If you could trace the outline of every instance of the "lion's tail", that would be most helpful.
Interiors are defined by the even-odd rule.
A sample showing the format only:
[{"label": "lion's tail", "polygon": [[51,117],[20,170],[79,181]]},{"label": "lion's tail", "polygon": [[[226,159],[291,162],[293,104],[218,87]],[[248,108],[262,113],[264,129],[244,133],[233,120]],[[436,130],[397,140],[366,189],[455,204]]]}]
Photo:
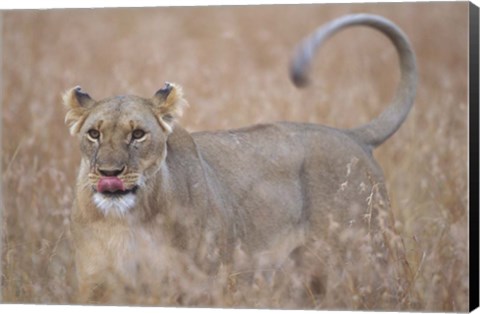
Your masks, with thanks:
[{"label": "lion's tail", "polygon": [[355,14],[344,16],[334,20],[317,29],[314,33],[305,39],[298,48],[291,65],[291,77],[295,85],[299,87],[306,85],[308,82],[307,72],[315,52],[325,40],[341,29],[351,26],[362,25],[373,27],[386,35],[392,42],[396,48],[399,57],[401,72],[401,78],[394,97],[386,109],[376,118],[370,122],[360,127],[349,130],[349,133],[367,145],[375,147],[382,143],[397,131],[406,118],[413,104],[416,92],[417,78],[417,71],[415,57],[410,44],[405,34],[394,24],[390,21],[382,17],[368,14]]}]

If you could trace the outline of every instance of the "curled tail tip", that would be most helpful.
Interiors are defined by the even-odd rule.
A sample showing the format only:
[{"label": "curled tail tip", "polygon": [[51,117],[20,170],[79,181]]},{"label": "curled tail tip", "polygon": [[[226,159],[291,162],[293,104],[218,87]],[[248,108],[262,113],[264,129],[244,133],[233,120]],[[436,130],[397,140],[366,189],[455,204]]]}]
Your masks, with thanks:
[{"label": "curled tail tip", "polygon": [[304,57],[301,50],[297,52],[297,56],[293,58],[290,68],[290,78],[295,86],[298,88],[303,88],[310,84],[310,80],[308,74],[308,62]]},{"label": "curled tail tip", "polygon": [[308,86],[310,82],[309,78],[301,73],[299,73],[292,71],[290,75],[290,77],[292,81],[297,88],[302,88]]}]

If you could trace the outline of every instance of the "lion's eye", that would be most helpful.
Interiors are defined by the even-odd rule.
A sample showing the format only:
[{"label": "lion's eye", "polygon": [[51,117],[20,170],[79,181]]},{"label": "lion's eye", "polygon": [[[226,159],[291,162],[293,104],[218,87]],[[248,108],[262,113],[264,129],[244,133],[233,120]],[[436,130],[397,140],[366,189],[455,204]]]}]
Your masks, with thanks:
[{"label": "lion's eye", "polygon": [[143,138],[145,136],[145,132],[143,130],[139,129],[135,129],[132,133],[132,138],[137,140]]},{"label": "lion's eye", "polygon": [[88,136],[92,139],[95,140],[99,139],[100,135],[100,132],[98,130],[94,129],[90,129],[88,132]]}]

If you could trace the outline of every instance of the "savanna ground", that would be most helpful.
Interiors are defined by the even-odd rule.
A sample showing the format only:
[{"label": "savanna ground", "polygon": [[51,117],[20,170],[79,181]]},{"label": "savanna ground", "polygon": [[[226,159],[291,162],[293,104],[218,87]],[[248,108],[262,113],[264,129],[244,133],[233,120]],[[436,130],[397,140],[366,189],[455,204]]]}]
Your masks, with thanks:
[{"label": "savanna ground", "polygon": [[[370,120],[384,109],[398,80],[397,55],[387,39],[375,31],[363,28],[350,29],[331,39],[316,58],[312,84],[305,90],[296,90],[289,80],[287,66],[295,44],[321,24],[344,13],[365,12],[380,14],[396,22],[409,36],[416,52],[420,77],[417,101],[406,122],[398,132],[374,153],[384,171],[397,227],[403,238],[412,272],[410,300],[396,310],[466,311],[468,307],[468,258],[467,75],[468,3],[412,3],[408,4],[318,5],[134,9],[63,10],[2,12],[3,29],[1,51],[3,56],[2,81],[2,227],[2,303],[21,303],[64,304],[74,302],[75,286],[74,265],[69,240],[69,216],[79,155],[78,141],[70,137],[63,121],[65,112],[61,104],[61,94],[66,89],[79,84],[96,99],[118,94],[151,95],[167,81],[177,82],[183,86],[190,105],[180,124],[192,131],[242,127],[255,123],[282,120],[320,123],[337,127],[354,127]],[[278,294],[274,288],[255,283],[242,298],[233,295],[229,289],[233,282],[227,281],[224,289],[210,297],[208,306],[260,307],[281,304],[275,302],[288,296],[288,289]],[[359,300],[355,284],[340,286],[341,298],[327,294],[321,308],[369,308]],[[162,305],[180,305],[178,298],[164,298]],[[360,259],[357,266],[359,272],[370,267],[368,262]]]}]

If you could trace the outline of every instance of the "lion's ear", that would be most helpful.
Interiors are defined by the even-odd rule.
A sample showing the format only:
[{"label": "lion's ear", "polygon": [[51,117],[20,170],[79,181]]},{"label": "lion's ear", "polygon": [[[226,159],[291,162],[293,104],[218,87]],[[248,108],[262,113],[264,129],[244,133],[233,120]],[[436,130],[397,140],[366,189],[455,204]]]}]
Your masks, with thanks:
[{"label": "lion's ear", "polygon": [[65,122],[69,129],[71,134],[74,135],[78,133],[85,120],[88,115],[88,110],[94,106],[95,102],[86,92],[82,91],[81,87],[77,86],[67,91],[63,96],[63,102],[65,106],[68,110],[65,117]]},{"label": "lion's ear", "polygon": [[168,132],[172,132],[173,125],[176,119],[180,117],[183,113],[184,108],[188,105],[187,101],[183,97],[183,93],[181,87],[177,85],[167,82],[164,87],[156,92],[152,99],[154,111],[156,115],[161,126]]}]

